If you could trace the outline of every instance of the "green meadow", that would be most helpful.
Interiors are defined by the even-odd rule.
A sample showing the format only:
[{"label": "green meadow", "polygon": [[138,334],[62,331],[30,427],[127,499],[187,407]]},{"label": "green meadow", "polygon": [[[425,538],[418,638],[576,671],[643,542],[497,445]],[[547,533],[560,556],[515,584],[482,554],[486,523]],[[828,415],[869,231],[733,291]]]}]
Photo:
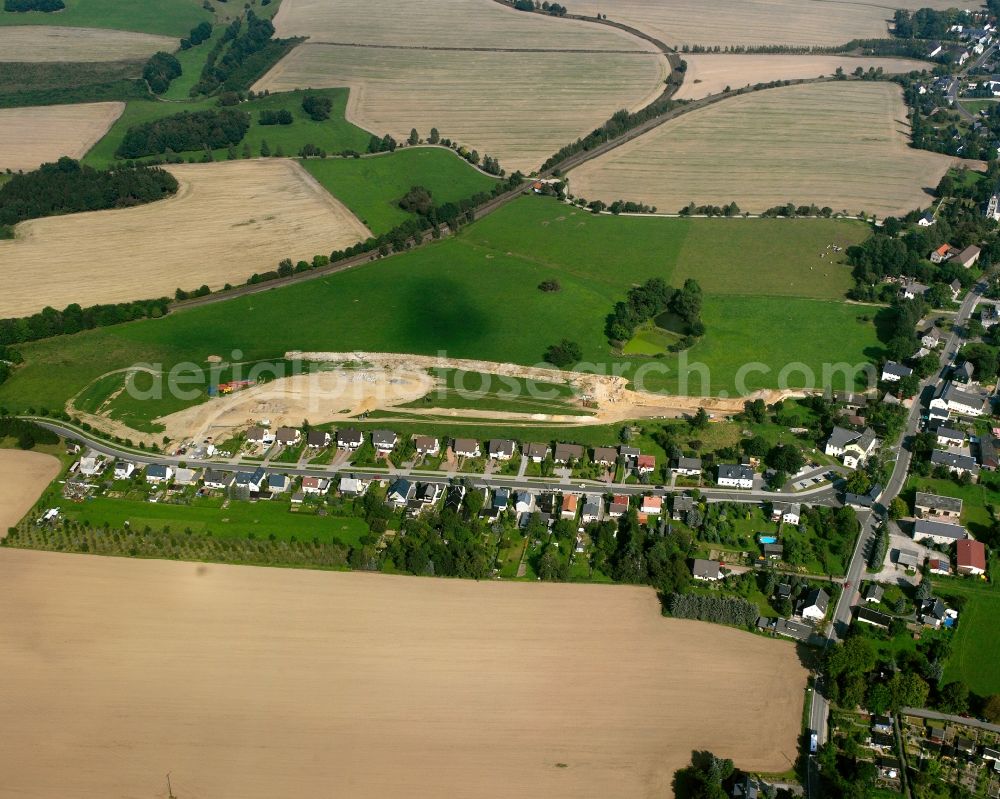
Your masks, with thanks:
[{"label": "green meadow", "polygon": [[[935,589],[946,601],[950,598],[961,598],[962,602],[957,628],[954,633],[952,654],[947,660],[943,683],[959,680],[966,682],[972,691],[981,695],[1000,693],[1000,638],[997,634],[997,619],[1000,612],[1000,593],[995,584],[989,584],[973,579],[944,578],[935,580]],[[995,577],[1000,566],[1000,560],[993,558],[988,572]]]},{"label": "green meadow", "polygon": [[414,147],[363,159],[307,159],[302,164],[328,191],[339,199],[376,234],[385,232],[410,218],[412,214],[400,208],[398,202],[413,186],[421,186],[429,190],[435,205],[454,202],[491,189],[497,181],[473,168],[451,150],[441,147]]},{"label": "green meadow", "polygon": [[[250,115],[250,127],[243,141],[235,146],[237,156],[242,157],[245,146],[249,146],[251,156],[258,157],[261,153],[261,144],[266,141],[272,155],[296,156],[304,144],[312,144],[332,153],[346,150],[365,151],[371,134],[346,121],[344,114],[348,97],[348,89],[325,89],[321,90],[284,92],[244,102],[236,107]],[[218,107],[216,97],[178,102],[166,102],[139,100],[129,102],[124,112],[108,132],[83,159],[84,163],[97,168],[105,168],[116,164],[115,153],[129,127],[187,111],[213,110]],[[328,96],[333,102],[330,119],[320,122],[313,121],[301,108],[302,97],[307,93]],[[260,111],[282,109],[290,111],[295,121],[290,125],[259,125]],[[219,149],[212,152],[213,160],[226,160],[227,149]],[[200,161],[203,151],[185,153],[191,158]],[[208,46],[207,42],[192,51]]]},{"label": "green meadow", "polygon": [[103,0],[64,0],[66,8],[56,13],[34,12],[17,13],[0,11],[0,25],[52,25],[74,27],[115,29],[168,36],[183,37],[200,21],[213,21],[213,14],[203,8],[202,0]]},{"label": "green meadow", "polygon": [[[443,350],[453,357],[537,364],[548,346],[566,337],[581,344],[584,360],[619,367],[628,376],[642,375],[645,389],[718,394],[778,386],[782,368],[796,362],[820,375],[824,363],[871,361],[881,353],[874,326],[862,308],[831,299],[706,292],[702,314],[708,332],[688,352],[663,357],[625,356],[613,352],[603,333],[605,317],[630,286],[658,274],[675,283],[681,249],[692,220],[638,220],[582,215],[575,221],[540,223],[572,210],[551,201],[527,196],[468,227],[456,237],[377,262],[275,290],[170,314],[163,319],[138,322],[22,346],[27,363],[0,389],[0,404],[16,410],[59,406],[105,372],[141,361],[172,365],[185,360],[200,364],[212,353],[228,358],[235,349],[245,361],[279,358],[291,349],[334,351],[362,350],[435,354]],[[749,236],[755,222],[723,223],[716,227],[720,249],[731,247],[725,235]],[[793,371],[784,382],[790,387],[809,385],[799,371]],[[769,269],[793,274],[796,264],[775,260]],[[541,292],[539,282],[557,278],[560,291]],[[737,385],[742,366],[753,365]]]}]

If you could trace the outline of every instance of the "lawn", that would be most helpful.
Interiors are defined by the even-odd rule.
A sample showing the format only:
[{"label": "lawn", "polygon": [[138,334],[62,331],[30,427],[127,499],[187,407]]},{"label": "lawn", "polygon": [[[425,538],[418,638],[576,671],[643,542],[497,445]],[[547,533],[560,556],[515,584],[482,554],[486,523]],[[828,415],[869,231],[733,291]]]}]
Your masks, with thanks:
[{"label": "lawn", "polygon": [[303,166],[332,194],[342,201],[376,234],[387,231],[414,216],[398,206],[398,202],[414,185],[429,189],[435,205],[457,201],[491,189],[497,181],[473,168],[450,149],[435,147],[416,147],[374,157],[361,159],[312,159],[304,161]]},{"label": "lawn", "polygon": [[65,9],[57,13],[31,12],[0,12],[0,25],[52,25],[91,28],[108,28],[179,37],[185,36],[200,21],[213,21],[213,14],[203,8],[202,0],[136,0],[130,3],[119,0],[65,0]]},{"label": "lawn", "polygon": [[245,538],[252,535],[258,539],[265,539],[272,535],[281,540],[289,540],[293,535],[304,542],[316,538],[325,543],[335,538],[346,544],[354,544],[369,531],[363,519],[355,517],[320,517],[305,509],[292,513],[288,504],[283,500],[248,502],[234,500],[224,509],[220,498],[194,499],[191,505],[175,505],[138,500],[98,497],[85,503],[63,505],[63,513],[68,519],[88,523],[95,528],[102,528],[106,522],[113,528],[122,528],[127,521],[132,529],[142,530],[147,526],[155,531],[168,527],[176,533],[189,528],[194,532],[208,532],[219,538]]},{"label": "lawn", "polygon": [[[584,359],[611,369],[623,363],[624,374],[635,377],[642,366],[647,372],[640,388],[696,394],[734,393],[784,385],[793,388],[809,383],[798,369],[782,377],[782,367],[799,362],[819,378],[825,363],[872,361],[881,354],[874,327],[858,306],[806,298],[706,294],[702,315],[708,332],[687,352],[660,358],[615,356],[603,333],[604,319],[630,286],[658,272],[671,278],[671,253],[678,253],[683,232],[669,220],[643,220],[581,215],[578,222],[533,227],[525,222],[534,216],[572,211],[553,202],[526,197],[476,223],[454,238],[368,265],[275,290],[171,314],[162,319],[137,322],[21,346],[27,364],[0,388],[0,404],[16,410],[45,406],[53,409],[105,372],[141,361],[169,366],[185,360],[203,364],[207,355],[241,350],[243,360],[278,359],[288,350],[406,352],[536,365],[549,345],[567,338],[580,344]],[[620,234],[639,222],[664,229],[636,242]],[[536,286],[547,278],[559,279],[561,290],[543,293]]]},{"label": "lawn", "polygon": [[[943,682],[962,680],[967,683],[972,691],[981,695],[1000,693],[1000,638],[997,634],[997,619],[1000,614],[1000,591],[993,585],[970,579],[945,578],[934,581],[936,591],[946,599],[950,594],[964,599],[953,641],[953,651],[947,662]],[[1000,560],[994,557],[990,564],[990,575],[996,576],[1000,567]]]},{"label": "lawn", "polygon": [[[272,155],[296,156],[304,144],[313,144],[331,153],[348,150],[365,152],[371,134],[346,121],[344,114],[348,97],[348,89],[328,89],[313,91],[298,91],[274,94],[242,103],[237,107],[250,115],[251,123],[246,136],[234,149],[241,158],[247,145],[253,158],[260,155],[262,142],[266,141]],[[214,98],[201,98],[182,102],[130,101],[123,114],[105,135],[84,158],[85,163],[98,169],[116,164],[115,152],[130,127],[186,111],[216,110],[218,101]],[[328,96],[333,102],[330,119],[320,122],[313,121],[301,108],[302,97],[307,93]],[[258,120],[261,110],[289,110],[295,121],[290,125],[260,125]],[[226,148],[213,151],[213,160],[224,160],[228,157]],[[202,151],[187,154],[197,160],[201,158]],[[207,42],[192,50],[209,47]]]},{"label": "lawn", "polygon": [[190,91],[200,80],[202,70],[211,51],[226,30],[226,25],[214,25],[210,39],[186,50],[179,50],[174,54],[182,67],[182,74],[172,81],[168,89],[162,96],[165,100],[178,101],[188,100],[190,96]]}]

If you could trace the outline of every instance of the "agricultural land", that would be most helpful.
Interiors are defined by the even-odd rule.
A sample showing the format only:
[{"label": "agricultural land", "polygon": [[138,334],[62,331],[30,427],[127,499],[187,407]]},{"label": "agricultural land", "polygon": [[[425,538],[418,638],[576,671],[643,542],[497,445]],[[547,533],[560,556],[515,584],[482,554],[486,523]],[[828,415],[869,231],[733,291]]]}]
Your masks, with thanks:
[{"label": "agricultural land", "polygon": [[35,169],[43,163],[56,161],[61,155],[79,159],[105,134],[124,110],[125,104],[118,102],[0,109],[0,169],[14,171]]},{"label": "agricultural land", "polygon": [[[179,38],[200,22],[212,20],[212,15],[199,0],[144,0],[140,3],[123,3],[119,0],[65,0],[65,9],[56,13],[34,12],[17,13],[0,11],[0,26],[45,25],[86,28],[114,29]],[[0,31],[0,43],[4,36]]]},{"label": "agricultural land", "polygon": [[[576,195],[608,202],[621,198],[652,204],[665,211],[675,212],[689,203],[725,205],[734,200],[743,211],[758,212],[787,203],[823,206],[852,213],[900,214],[929,204],[931,191],[956,160],[909,148],[905,110],[898,87],[885,83],[850,83],[833,82],[776,88],[743,95],[681,116],[569,173],[571,188]],[[864,127],[852,124],[859,116],[867,121]]]},{"label": "agricultural land", "polygon": [[[778,772],[793,761],[806,674],[793,647],[722,627],[662,618],[652,590],[630,587],[520,585],[138,561],[4,550],[0,559],[5,608],[0,666],[7,676],[0,691],[23,733],[4,746],[0,760],[9,788],[27,797],[73,794],[85,797],[162,792],[166,767],[177,795],[235,793],[250,799],[289,791],[305,796],[334,790],[364,797],[456,795],[474,783],[483,794],[543,794],[556,797],[664,795],[692,749],[722,749],[742,767]],[[553,675],[573,674],[574,691],[552,691]],[[224,754],[235,740],[254,757],[235,761]],[[747,736],[733,715],[752,716],[757,735]],[[599,707],[588,711],[580,697],[604,695]],[[608,680],[626,664],[629,680]],[[722,695],[726,702],[705,702],[703,698]]]},{"label": "agricultural land", "polygon": [[91,28],[70,28],[55,26],[18,26],[0,28],[0,62],[90,62],[145,59],[158,50],[171,51],[176,48],[176,41],[168,37],[122,31]]},{"label": "agricultural land", "polygon": [[8,528],[14,526],[35,503],[49,483],[58,475],[61,467],[59,460],[51,455],[38,452],[0,449],[0,539],[6,535]]},{"label": "agricultural land", "polygon": [[[177,288],[193,289],[203,284],[218,288],[227,282],[242,283],[254,272],[273,270],[282,258],[308,259],[366,238],[369,232],[348,210],[323,190],[297,163],[282,159],[168,167],[182,184],[176,196],[142,207],[31,220],[17,226],[15,240],[0,242],[0,268],[10,275],[0,306],[0,316],[27,315],[47,305],[60,308],[72,302],[91,303],[171,296]],[[185,246],[177,247],[181,234]]]}]

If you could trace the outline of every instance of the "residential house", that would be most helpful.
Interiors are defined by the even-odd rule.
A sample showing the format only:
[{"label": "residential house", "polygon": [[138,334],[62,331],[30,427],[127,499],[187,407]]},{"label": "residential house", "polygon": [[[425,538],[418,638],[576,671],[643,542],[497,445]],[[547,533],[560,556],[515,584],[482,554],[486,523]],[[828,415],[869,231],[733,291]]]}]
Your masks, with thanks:
[{"label": "residential house", "polygon": [[988,408],[988,399],[984,394],[961,389],[955,382],[949,382],[942,390],[939,396],[931,401],[930,406],[932,410],[936,408],[964,416],[977,417],[982,416]]},{"label": "residential house", "polygon": [[535,509],[535,498],[529,491],[517,491],[514,496],[515,505],[514,510],[518,515],[532,513]]},{"label": "residential house", "polygon": [[775,622],[774,630],[776,634],[791,638],[804,642],[809,640],[815,632],[814,628],[808,625],[788,619],[778,618]]},{"label": "residential house", "polygon": [[285,474],[273,473],[268,476],[268,489],[272,494],[277,493],[284,493],[290,488],[290,481]]},{"label": "residential house", "polygon": [[881,484],[875,483],[866,494],[856,494],[849,491],[845,492],[845,504],[855,507],[864,508],[872,508],[883,490]]},{"label": "residential house", "polygon": [[440,451],[440,442],[436,437],[426,436],[417,436],[414,440],[415,449],[417,454],[421,456],[429,456],[434,457],[438,455]]},{"label": "residential house", "polygon": [[204,487],[208,489],[221,490],[227,489],[234,482],[234,477],[232,473],[213,469],[207,469],[204,476]]},{"label": "residential house", "polygon": [[936,431],[937,442],[938,446],[947,447],[960,447],[964,445],[965,441],[965,436],[964,432],[948,427],[942,426]]},{"label": "residential house", "polygon": [[802,603],[800,614],[804,619],[809,619],[815,621],[822,621],[825,617],[828,609],[830,597],[824,589],[814,589],[807,594]]},{"label": "residential house", "polygon": [[532,462],[538,464],[542,463],[549,454],[549,446],[544,443],[528,443],[524,449],[524,455]]},{"label": "residential house", "polygon": [[872,453],[877,445],[877,438],[875,432],[870,428],[866,428],[856,440],[850,442],[844,447],[843,462],[846,467],[851,469],[855,469],[864,464]]},{"label": "residential house", "polygon": [[261,426],[251,426],[246,433],[246,440],[250,443],[260,445],[272,445],[275,441],[275,434],[268,429]]},{"label": "residential house", "polygon": [[252,472],[241,472],[237,473],[233,483],[236,488],[246,489],[254,493],[260,492],[266,478],[266,474],[263,468],[258,468]]},{"label": "residential house", "polygon": [[553,460],[557,464],[562,465],[581,461],[584,455],[584,446],[576,444],[557,443],[555,447]]},{"label": "residential house", "polygon": [[732,799],[760,799],[764,796],[764,792],[758,780],[754,777],[746,773],[741,773],[741,775],[734,784],[731,793]]},{"label": "residential house", "polygon": [[915,498],[915,513],[917,517],[943,520],[958,520],[962,514],[963,503],[961,499],[917,491]]},{"label": "residential house", "polygon": [[963,291],[963,286],[959,280],[955,279],[949,285],[951,292],[953,301],[958,301]]},{"label": "residential house", "polygon": [[986,551],[983,543],[972,539],[963,539],[956,542],[956,570],[959,574],[979,576],[986,573]]},{"label": "residential house", "polygon": [[378,454],[388,454],[392,452],[398,441],[398,436],[395,431],[381,429],[383,430],[376,430],[372,432],[372,444]]},{"label": "residential house", "polygon": [[858,607],[856,613],[856,618],[858,622],[867,624],[884,629],[888,629],[892,619],[889,615],[866,607]]},{"label": "residential house", "polygon": [[661,515],[662,513],[663,498],[658,496],[645,496],[642,500],[641,508],[640,509],[642,513],[653,515]]},{"label": "residential house", "polygon": [[302,505],[305,500],[305,493],[301,491],[294,492],[290,498],[290,505]]},{"label": "residential house", "polygon": [[579,496],[575,494],[564,494],[562,500],[560,516],[565,519],[573,519],[576,517],[578,510]]},{"label": "residential house", "polygon": [[762,545],[763,557],[767,560],[780,560],[783,556],[783,545],[780,543],[766,543]]},{"label": "residential house", "polygon": [[907,282],[903,283],[899,291],[899,298],[906,300],[924,296],[930,287],[917,282],[908,280]]},{"label": "residential house", "polygon": [[884,588],[877,583],[871,583],[866,589],[864,593],[864,601],[869,602],[877,603],[881,602],[884,596]]},{"label": "residential house", "polygon": [[319,495],[324,495],[328,493],[330,482],[328,479],[315,476],[307,476],[302,479],[301,489],[304,494]]},{"label": "residential house", "polygon": [[345,476],[340,479],[338,486],[338,491],[345,496],[363,496],[366,492],[370,483],[361,479],[349,476]]},{"label": "residential house", "polygon": [[617,518],[623,516],[628,512],[629,504],[629,499],[627,495],[613,495],[609,508],[609,516],[612,518]]},{"label": "residential house", "polygon": [[673,519],[679,521],[686,519],[686,514],[695,508],[694,498],[687,495],[675,495],[673,499],[672,516]]},{"label": "residential house", "polygon": [[618,453],[616,449],[611,447],[595,447],[593,451],[593,459],[594,463],[604,466],[613,466],[617,463]]},{"label": "residential house", "polygon": [[872,717],[872,731],[884,735],[889,735],[893,734],[893,722],[890,716],[877,715]]},{"label": "residential house", "polygon": [[933,327],[929,328],[921,334],[921,345],[929,350],[935,349],[939,344],[941,337],[940,331]]},{"label": "residential house", "polygon": [[932,263],[941,263],[958,254],[958,250],[947,243],[942,245],[931,253],[929,257]]},{"label": "residential house", "polygon": [[941,626],[947,614],[947,608],[941,600],[934,597],[930,597],[924,601],[919,610],[918,616],[920,620],[924,625],[937,629]]},{"label": "residential house", "polygon": [[967,531],[962,525],[926,519],[917,519],[914,523],[913,539],[918,542],[925,540],[929,540],[937,544],[948,545],[968,537]]},{"label": "residential house", "polygon": [[513,440],[497,439],[489,440],[488,447],[488,454],[490,459],[505,461],[513,458],[516,448],[516,444]]},{"label": "residential house", "polygon": [[954,261],[958,263],[965,268],[969,268],[977,262],[980,256],[981,251],[979,247],[974,245],[969,245],[954,256]]},{"label": "residential house", "polygon": [[328,446],[331,442],[331,437],[329,432],[318,430],[310,430],[307,434],[307,447],[311,449],[318,449]]},{"label": "residential house", "polygon": [[79,474],[86,477],[90,476],[94,476],[100,473],[102,463],[101,459],[95,456],[85,456],[80,459],[78,469]]},{"label": "residential house", "polygon": [[298,444],[301,439],[301,432],[297,429],[289,427],[279,427],[275,432],[274,436],[277,443],[283,446],[293,446]]},{"label": "residential house", "polygon": [[[926,58],[933,58],[941,54],[943,50],[942,44],[938,41],[933,41],[927,45]],[[934,222],[925,223],[924,221],[927,215],[925,213],[918,222],[919,225],[924,226],[928,226]]]},{"label": "residential house", "polygon": [[893,361],[889,361],[884,365],[881,376],[881,379],[886,382],[898,382],[902,379],[910,376],[914,371],[910,368]]},{"label": "residential house", "polygon": [[994,193],[989,199],[986,207],[985,216],[995,221],[1000,221],[1000,195]]},{"label": "residential house", "polygon": [[446,495],[444,507],[457,514],[460,510],[466,494],[466,489],[464,485],[459,484],[449,486]]},{"label": "residential house", "polygon": [[698,476],[702,474],[702,462],[701,458],[680,456],[676,461],[672,469],[675,474],[686,476]]},{"label": "residential house", "polygon": [[952,380],[958,383],[965,384],[971,384],[974,380],[974,365],[968,361],[964,361],[954,368],[952,374]]},{"label": "residential house", "polygon": [[456,457],[461,457],[476,458],[481,457],[481,452],[479,443],[476,439],[458,438],[453,440],[453,450]]},{"label": "residential house", "polygon": [[345,450],[354,451],[361,447],[364,441],[364,434],[359,430],[347,428],[349,429],[338,430],[336,434],[337,448]]},{"label": "residential house", "polygon": [[755,474],[753,470],[748,466],[740,464],[720,464],[718,467],[718,475],[717,484],[721,487],[728,487],[744,489],[752,489]]},{"label": "residential house", "polygon": [[151,464],[146,469],[146,479],[147,483],[156,484],[164,483],[169,481],[173,475],[173,469],[169,466],[157,464]]},{"label": "residential house", "polygon": [[175,486],[185,486],[194,485],[200,480],[200,471],[185,467],[179,467],[174,474],[174,482]]},{"label": "residential house", "polygon": [[943,450],[934,450],[931,454],[931,466],[942,466],[946,468],[953,474],[960,475],[969,474],[974,483],[978,478],[980,467],[973,457]]},{"label": "residential house", "polygon": [[127,479],[131,477],[136,467],[133,463],[125,461],[116,461],[114,468],[114,478],[117,480]]},{"label": "residential house", "polygon": [[915,570],[920,568],[922,564],[922,559],[919,553],[915,550],[901,549],[896,551],[896,560],[897,566],[910,570]]},{"label": "residential house", "polygon": [[979,457],[979,462],[982,468],[991,471],[996,470],[1000,464],[994,439],[988,430],[980,436],[978,445]]},{"label": "residential house", "polygon": [[493,499],[491,507],[498,513],[502,512],[507,510],[509,506],[511,493],[509,489],[505,488],[496,488],[493,493]]},{"label": "residential house", "polygon": [[444,489],[437,483],[421,483],[416,486],[415,500],[423,506],[432,506],[438,501]]},{"label": "residential house", "polygon": [[931,574],[947,576],[951,573],[949,560],[938,557],[933,557],[928,560],[928,567]]},{"label": "residential house", "polygon": [[603,508],[603,500],[601,496],[597,495],[586,495],[581,514],[581,521],[585,524],[601,521],[601,517]]},{"label": "residential house", "polygon": [[720,568],[720,562],[715,560],[695,559],[692,565],[692,575],[694,579],[705,581],[717,581],[721,579]]},{"label": "residential house", "polygon": [[772,521],[798,526],[801,516],[801,503],[785,503],[777,502],[772,504]]},{"label": "residential house", "polygon": [[386,498],[391,503],[398,506],[406,505],[413,491],[413,485],[407,480],[403,478],[398,478],[389,485]]},{"label": "residential house", "polygon": [[619,447],[619,455],[625,468],[630,470],[636,468],[638,456],[642,453],[638,448],[623,445]]},{"label": "residential house", "polygon": [[835,426],[832,431],[825,445],[825,454],[829,456],[840,458],[843,456],[846,445],[860,438],[860,434],[856,431],[837,426]]},{"label": "residential house", "polygon": [[993,328],[1000,321],[1000,312],[997,305],[993,304],[984,304],[981,310],[981,323],[985,329]]},{"label": "residential house", "polygon": [[655,456],[641,454],[636,458],[635,469],[640,476],[652,473],[655,469],[656,463]]}]

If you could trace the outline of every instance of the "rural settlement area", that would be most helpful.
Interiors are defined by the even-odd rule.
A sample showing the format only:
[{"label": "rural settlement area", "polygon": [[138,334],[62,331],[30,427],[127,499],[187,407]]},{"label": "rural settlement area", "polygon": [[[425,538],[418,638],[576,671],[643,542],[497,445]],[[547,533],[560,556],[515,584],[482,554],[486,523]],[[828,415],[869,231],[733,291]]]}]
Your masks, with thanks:
[{"label": "rural settlement area", "polygon": [[273,0],[143,0],[4,0],[0,18],[0,593],[0,699],[19,730],[0,751],[5,789],[18,796],[454,796],[1000,799],[1000,1],[954,9],[948,0],[899,0],[887,5],[778,1],[536,0]]}]

